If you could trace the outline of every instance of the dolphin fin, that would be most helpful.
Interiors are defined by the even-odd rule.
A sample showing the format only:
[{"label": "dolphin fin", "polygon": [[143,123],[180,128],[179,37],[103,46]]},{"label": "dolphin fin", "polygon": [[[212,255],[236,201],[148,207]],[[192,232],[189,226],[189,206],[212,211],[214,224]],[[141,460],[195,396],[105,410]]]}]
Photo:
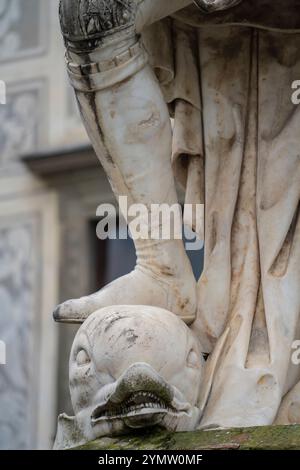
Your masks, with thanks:
[{"label": "dolphin fin", "polygon": [[85,443],[86,441],[79,427],[77,422],[76,417],[70,417],[64,413],[58,416],[58,424],[57,433],[54,445],[53,450],[61,450],[70,448],[78,446]]}]

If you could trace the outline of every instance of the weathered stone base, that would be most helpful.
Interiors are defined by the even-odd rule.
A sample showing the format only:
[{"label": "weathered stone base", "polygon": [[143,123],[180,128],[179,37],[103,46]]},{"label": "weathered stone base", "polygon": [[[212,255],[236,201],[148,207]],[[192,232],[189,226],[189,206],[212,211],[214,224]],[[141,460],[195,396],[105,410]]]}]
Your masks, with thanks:
[{"label": "weathered stone base", "polygon": [[200,431],[185,433],[174,433],[158,430],[139,431],[126,436],[115,438],[103,438],[78,448],[80,450],[300,450],[300,425],[293,426],[278,426],[258,427],[238,429]]}]

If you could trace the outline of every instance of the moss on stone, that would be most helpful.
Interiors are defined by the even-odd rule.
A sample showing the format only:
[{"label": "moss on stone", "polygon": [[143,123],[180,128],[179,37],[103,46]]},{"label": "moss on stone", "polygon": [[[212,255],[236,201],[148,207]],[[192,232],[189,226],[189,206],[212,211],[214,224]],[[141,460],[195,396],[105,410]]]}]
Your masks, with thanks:
[{"label": "moss on stone", "polygon": [[205,450],[207,449],[212,450],[216,449],[225,450],[233,449],[240,450],[300,450],[300,425],[292,426],[278,426],[258,427],[238,429],[199,431],[184,433],[173,433],[157,429],[135,432],[129,435],[116,438],[103,438],[85,445],[78,448],[80,450]]}]

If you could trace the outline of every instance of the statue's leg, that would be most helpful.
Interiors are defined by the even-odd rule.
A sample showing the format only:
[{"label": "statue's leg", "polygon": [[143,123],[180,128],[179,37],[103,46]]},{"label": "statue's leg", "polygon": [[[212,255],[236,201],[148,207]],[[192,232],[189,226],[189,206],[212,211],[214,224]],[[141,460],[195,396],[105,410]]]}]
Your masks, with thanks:
[{"label": "statue's leg", "polygon": [[[135,203],[142,203],[149,209],[151,204],[165,203],[171,206],[177,203],[177,198],[171,166],[171,127],[168,111],[158,83],[149,65],[136,33],[136,20],[129,26],[109,35],[99,36],[100,46],[97,41],[76,41],[76,36],[71,38],[72,28],[74,33],[74,22],[70,27],[69,34],[65,27],[69,23],[67,18],[62,17],[63,29],[66,37],[68,69],[85,125],[95,150],[108,177],[115,195],[128,197],[128,205]],[[150,237],[145,240],[135,240],[137,262],[135,270],[129,274],[117,280],[93,295],[76,300],[71,300],[58,307],[54,315],[56,321],[69,322],[83,322],[89,314],[102,307],[121,304],[139,304],[159,306],[171,310],[188,323],[193,322],[196,308],[196,291],[195,280],[181,239],[155,240]],[[124,20],[134,16],[140,18],[140,24],[147,24],[146,8],[140,16],[130,10],[131,1],[121,3],[128,4],[128,10],[112,12],[116,15],[108,22],[107,16],[105,24],[111,26],[119,13]],[[95,27],[95,22],[86,24],[86,14],[81,20],[81,31],[84,24],[89,29]],[[184,4],[188,3],[172,0],[171,4]],[[152,0],[153,5],[161,3]],[[65,15],[63,7],[60,14]]]}]

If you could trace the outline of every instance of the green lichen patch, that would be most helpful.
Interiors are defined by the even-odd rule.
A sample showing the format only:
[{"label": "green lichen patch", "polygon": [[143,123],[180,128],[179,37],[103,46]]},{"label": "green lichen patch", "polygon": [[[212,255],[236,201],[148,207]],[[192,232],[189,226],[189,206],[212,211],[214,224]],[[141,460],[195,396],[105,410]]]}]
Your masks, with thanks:
[{"label": "green lichen patch", "polygon": [[157,429],[135,432],[128,435],[116,438],[103,438],[87,444],[77,449],[82,450],[208,450],[227,450],[231,449],[240,450],[300,450],[300,425],[292,426],[277,426],[257,427],[238,429],[216,430],[199,431],[184,433],[174,433]]}]

